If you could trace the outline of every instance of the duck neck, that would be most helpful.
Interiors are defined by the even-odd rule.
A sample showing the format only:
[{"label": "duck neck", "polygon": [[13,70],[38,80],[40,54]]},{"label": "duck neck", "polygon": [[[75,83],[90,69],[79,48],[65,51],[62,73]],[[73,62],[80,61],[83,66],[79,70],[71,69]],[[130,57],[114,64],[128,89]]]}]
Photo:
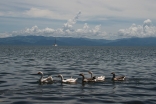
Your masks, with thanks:
[{"label": "duck neck", "polygon": [[82,77],[82,82],[83,82],[85,78],[83,74]]},{"label": "duck neck", "polygon": [[41,83],[42,77],[43,79],[43,74],[41,74],[41,76],[39,80]]},{"label": "duck neck", "polygon": [[63,81],[63,77],[64,76],[60,75],[61,79],[61,81]]},{"label": "duck neck", "polygon": [[115,78],[115,74],[113,74],[113,78]]},{"label": "duck neck", "polygon": [[89,74],[91,74],[91,78],[93,78],[92,73]]}]

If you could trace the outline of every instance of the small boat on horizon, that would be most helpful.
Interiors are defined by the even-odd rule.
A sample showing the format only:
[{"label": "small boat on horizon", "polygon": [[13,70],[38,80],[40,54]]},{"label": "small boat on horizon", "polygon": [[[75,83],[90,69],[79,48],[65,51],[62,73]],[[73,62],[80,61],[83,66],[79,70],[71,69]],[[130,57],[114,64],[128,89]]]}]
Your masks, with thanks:
[{"label": "small boat on horizon", "polygon": [[54,42],[53,46],[58,46],[56,43],[56,37],[55,40],[55,44]]}]

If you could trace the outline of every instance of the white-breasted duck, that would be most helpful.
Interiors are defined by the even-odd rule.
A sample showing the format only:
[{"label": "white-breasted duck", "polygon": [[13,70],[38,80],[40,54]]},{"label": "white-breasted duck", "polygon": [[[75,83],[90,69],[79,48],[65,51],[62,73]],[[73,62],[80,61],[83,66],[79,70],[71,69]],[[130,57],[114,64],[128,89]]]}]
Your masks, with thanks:
[{"label": "white-breasted duck", "polygon": [[[99,77],[94,76],[95,77],[96,77],[96,80],[99,81],[104,81],[105,80],[105,76],[101,76]],[[91,72],[93,71],[88,71],[89,74],[91,74],[91,78],[93,78],[93,73]]]},{"label": "white-breasted duck", "polygon": [[64,83],[76,83],[77,79],[76,77],[75,79],[71,77],[72,78],[64,79],[63,76],[60,74],[57,76],[61,78],[61,82]]},{"label": "white-breasted duck", "polygon": [[53,80],[52,76],[48,76],[47,78],[43,78],[43,72],[40,71],[36,74],[40,74],[41,76],[39,80],[40,83],[52,83],[53,81]]}]

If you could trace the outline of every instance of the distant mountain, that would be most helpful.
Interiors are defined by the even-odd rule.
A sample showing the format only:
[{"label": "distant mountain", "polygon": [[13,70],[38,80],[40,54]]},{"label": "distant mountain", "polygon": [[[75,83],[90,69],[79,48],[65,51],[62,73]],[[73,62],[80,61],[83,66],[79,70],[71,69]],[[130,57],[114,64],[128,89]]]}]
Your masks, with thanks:
[{"label": "distant mountain", "polygon": [[[64,37],[57,37],[56,40],[56,44],[57,42],[58,46],[156,46],[156,39],[155,37],[145,38],[131,38],[123,39],[113,40],[97,39],[80,38]],[[35,36],[31,35],[33,36],[19,36],[4,38],[0,38],[0,45],[53,45],[55,41],[55,37],[49,37],[39,36]]]},{"label": "distant mountain", "polygon": [[[55,37],[49,37],[39,36],[35,36],[31,35],[33,36],[20,36],[12,37],[4,38],[0,38],[0,45],[53,45],[55,41]],[[57,37],[56,39],[56,43],[60,46],[100,46],[104,44],[109,42],[109,40],[98,40],[94,39],[80,38],[63,37]]]},{"label": "distant mountain", "polygon": [[116,40],[106,44],[104,45],[111,46],[156,46],[156,37],[150,37],[146,38],[129,38]]}]

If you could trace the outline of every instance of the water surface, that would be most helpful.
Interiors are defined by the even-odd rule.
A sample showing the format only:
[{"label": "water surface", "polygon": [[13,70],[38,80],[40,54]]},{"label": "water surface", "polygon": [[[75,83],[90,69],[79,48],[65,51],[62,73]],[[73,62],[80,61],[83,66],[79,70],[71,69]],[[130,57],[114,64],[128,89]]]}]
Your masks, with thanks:
[{"label": "water surface", "polygon": [[[83,104],[88,103],[95,104],[93,103],[101,104],[105,103],[114,104],[155,104],[156,102],[155,95],[156,97],[156,47],[84,47],[63,47],[41,46],[0,46],[0,103],[7,104],[48,104],[54,103],[73,104]],[[104,75],[107,79],[103,82],[81,84],[81,77],[77,74],[84,73],[86,77],[91,77],[88,73],[89,70],[92,71],[95,76],[99,76]],[[52,84],[43,84],[41,85],[37,82],[40,77],[37,73],[38,71],[42,71],[45,77],[49,75],[52,75],[54,79],[59,81]],[[77,84],[63,84],[59,82],[60,78],[54,77],[61,73],[65,78],[71,77],[78,78]],[[111,72],[115,72],[117,76],[118,75],[126,75],[126,81],[111,82],[112,77]]]}]

